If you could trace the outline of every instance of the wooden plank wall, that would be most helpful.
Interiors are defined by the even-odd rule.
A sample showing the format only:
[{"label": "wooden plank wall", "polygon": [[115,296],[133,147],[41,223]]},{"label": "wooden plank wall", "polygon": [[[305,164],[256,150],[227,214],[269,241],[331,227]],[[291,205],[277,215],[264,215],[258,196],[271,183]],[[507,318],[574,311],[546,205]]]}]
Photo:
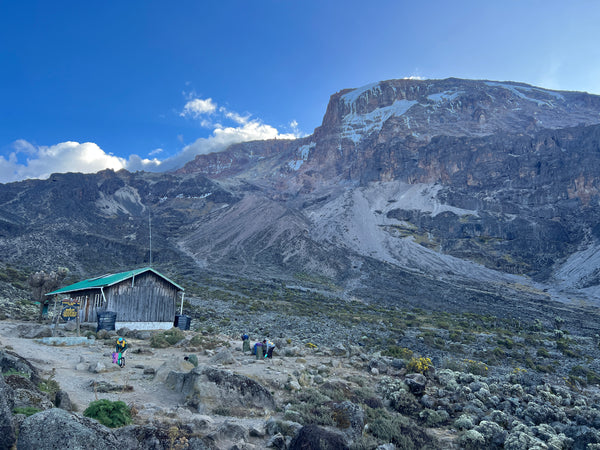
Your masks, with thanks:
[{"label": "wooden plank wall", "polygon": [[105,294],[108,300],[107,310],[117,312],[117,321],[133,321],[166,322],[174,320],[176,308],[175,304],[178,296],[176,288],[151,272],[148,272],[135,277],[133,284],[131,279],[104,289]]}]

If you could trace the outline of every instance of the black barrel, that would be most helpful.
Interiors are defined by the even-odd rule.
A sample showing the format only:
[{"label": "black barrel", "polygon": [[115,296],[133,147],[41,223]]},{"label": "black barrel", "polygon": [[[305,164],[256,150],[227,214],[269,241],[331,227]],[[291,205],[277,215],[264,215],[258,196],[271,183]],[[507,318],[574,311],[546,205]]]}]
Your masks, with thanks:
[{"label": "black barrel", "polygon": [[117,313],[110,311],[103,312],[98,312],[97,317],[98,321],[97,330],[98,331],[102,329],[109,330],[115,330],[115,326]]},{"label": "black barrel", "polygon": [[190,329],[191,317],[190,317],[186,315],[176,314],[175,317],[174,323],[174,327],[176,327],[182,330],[188,330]]}]

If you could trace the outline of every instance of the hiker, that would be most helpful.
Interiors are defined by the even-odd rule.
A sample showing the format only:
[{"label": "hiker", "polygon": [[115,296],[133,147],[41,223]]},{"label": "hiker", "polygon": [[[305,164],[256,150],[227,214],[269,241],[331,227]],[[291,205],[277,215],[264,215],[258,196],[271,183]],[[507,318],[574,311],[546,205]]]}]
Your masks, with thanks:
[{"label": "hiker", "polygon": [[120,363],[120,359],[125,356],[127,349],[128,349],[128,345],[125,339],[121,337],[119,337],[116,343],[115,352],[119,354],[118,361],[118,363]]},{"label": "hiker", "polygon": [[262,344],[264,353],[264,358],[272,358],[273,350],[275,348],[275,344],[272,342],[266,339],[264,339]]},{"label": "hiker", "polygon": [[243,334],[242,337],[243,346],[242,350],[244,353],[248,351],[250,351],[249,337],[248,334]]}]

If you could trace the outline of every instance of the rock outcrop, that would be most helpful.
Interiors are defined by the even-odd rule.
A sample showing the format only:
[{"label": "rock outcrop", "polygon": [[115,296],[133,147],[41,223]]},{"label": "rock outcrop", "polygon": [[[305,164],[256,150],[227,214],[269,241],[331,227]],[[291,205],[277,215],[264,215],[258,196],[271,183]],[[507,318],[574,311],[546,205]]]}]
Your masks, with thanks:
[{"label": "rock outcrop", "polygon": [[99,448],[115,450],[122,448],[121,444],[116,438],[111,430],[94,420],[77,415],[58,408],[53,408],[33,415],[27,418],[21,425],[17,442],[17,450],[24,450],[36,449],[43,450],[53,450],[58,448],[85,449],[95,449]]},{"label": "rock outcrop", "polygon": [[209,412],[219,408],[223,410],[237,409],[271,411],[275,409],[275,401],[271,393],[259,383],[247,377],[236,374],[232,372],[209,367],[199,366],[187,373],[171,372],[167,378],[166,383],[173,389],[184,394],[187,404],[201,413]]},{"label": "rock outcrop", "polygon": [[5,382],[3,376],[0,375],[0,448],[6,449],[11,448],[15,441],[15,432],[12,419],[14,403],[12,390]]}]

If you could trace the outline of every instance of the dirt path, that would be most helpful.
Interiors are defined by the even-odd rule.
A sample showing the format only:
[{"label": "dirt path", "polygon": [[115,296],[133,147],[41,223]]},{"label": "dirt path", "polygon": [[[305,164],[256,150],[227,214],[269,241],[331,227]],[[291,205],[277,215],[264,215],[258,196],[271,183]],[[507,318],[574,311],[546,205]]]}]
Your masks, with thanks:
[{"label": "dirt path", "polygon": [[[0,322],[0,341],[3,347],[10,348],[21,356],[27,359],[42,372],[42,376],[47,377],[54,373],[54,378],[69,395],[72,402],[82,410],[92,401],[98,398],[107,398],[111,400],[122,400],[128,403],[144,405],[151,404],[175,406],[181,401],[178,394],[155,381],[153,376],[143,374],[145,368],[159,369],[166,360],[183,358],[181,350],[176,349],[167,353],[160,350],[145,354],[128,353],[127,366],[121,369],[111,360],[112,347],[107,346],[101,341],[92,341],[88,345],[60,346],[45,345],[34,339],[18,338],[15,329],[19,324],[12,322]],[[92,384],[95,380],[96,383],[106,382],[116,385],[132,385],[135,389],[128,391],[101,393],[95,392]],[[147,348],[145,341],[130,340],[131,348]],[[95,367],[100,362],[107,369],[97,374],[89,371],[88,367]]]},{"label": "dirt path", "polygon": [[[126,368],[120,368],[112,362],[111,354],[114,348],[101,341],[92,341],[88,344],[71,346],[55,346],[42,344],[39,340],[20,338],[16,330],[18,322],[0,321],[0,345],[14,351],[28,360],[41,371],[42,376],[47,377],[54,373],[54,378],[81,412],[93,401],[100,398],[112,400],[121,400],[138,408],[150,409],[155,406],[163,408],[172,408],[182,405],[184,401],[181,394],[168,388],[164,383],[167,373],[172,370],[189,370],[193,367],[184,361],[184,356],[190,354],[181,348],[154,349],[149,347],[148,341],[127,338],[131,349],[128,353]],[[256,360],[253,356],[241,353],[241,342],[229,340],[231,352],[236,360],[234,364],[223,365],[222,368],[272,385],[283,386],[291,373],[302,368],[307,364],[317,364],[317,359],[309,356],[303,361],[298,361],[294,358],[280,358],[276,356],[271,360]],[[97,383],[106,382],[116,385],[129,385],[133,387],[132,391],[102,392],[94,392],[93,381]],[[200,365],[215,365],[211,363],[212,354],[196,354]],[[105,366],[105,370],[96,373],[89,371],[88,367],[95,367],[99,362]],[[144,369],[154,369],[156,374],[144,374]],[[141,353],[134,352],[141,348]],[[227,339],[221,335],[219,339]]]}]

